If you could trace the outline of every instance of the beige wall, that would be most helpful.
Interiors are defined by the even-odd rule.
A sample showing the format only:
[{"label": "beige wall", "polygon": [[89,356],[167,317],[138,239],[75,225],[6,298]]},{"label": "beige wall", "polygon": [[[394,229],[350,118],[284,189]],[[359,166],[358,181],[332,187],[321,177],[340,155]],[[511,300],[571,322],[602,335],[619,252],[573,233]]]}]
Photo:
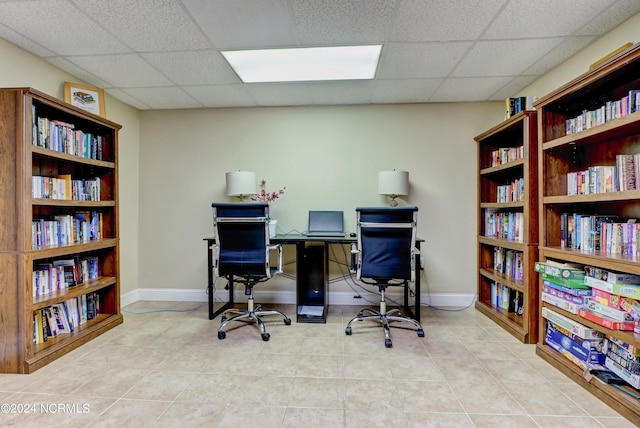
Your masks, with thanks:
[{"label": "beige wall", "polygon": [[[108,119],[123,125],[119,138],[119,171],[120,191],[119,195],[120,209],[120,247],[122,292],[132,291],[138,287],[138,192],[139,112],[135,109],[107,95],[105,101],[105,108]],[[0,38],[0,87],[31,87],[64,100],[64,81],[84,83],[10,43]]]},{"label": "beige wall", "polygon": [[[286,195],[273,203],[271,211],[282,232],[306,230],[307,211],[311,209],[344,209],[347,229],[354,232],[355,207],[386,204],[385,198],[377,194],[377,175],[380,170],[394,169],[410,171],[411,192],[401,203],[419,206],[419,236],[425,239],[423,247],[426,266],[423,290],[435,293],[473,293],[475,288],[476,184],[476,148],[473,137],[503,119],[502,103],[460,103],[455,104],[229,109],[142,112],[141,117],[141,146],[140,169],[141,220],[140,288],[202,288],[206,283],[206,247],[202,239],[212,234],[211,201],[232,201],[225,194],[225,173],[237,169],[256,171],[258,178],[266,178],[269,191],[286,186]],[[292,280],[280,278],[261,286],[262,290],[270,288],[295,289]],[[346,283],[331,285],[331,292],[348,291]]]}]

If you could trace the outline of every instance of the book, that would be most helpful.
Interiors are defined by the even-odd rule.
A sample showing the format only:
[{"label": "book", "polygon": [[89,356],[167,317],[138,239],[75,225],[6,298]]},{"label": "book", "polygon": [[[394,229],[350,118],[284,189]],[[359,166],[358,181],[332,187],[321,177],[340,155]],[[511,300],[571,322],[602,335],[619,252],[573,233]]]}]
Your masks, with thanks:
[{"label": "book", "polygon": [[61,304],[55,304],[51,306],[52,310],[59,333],[68,333],[72,332],[69,323],[68,319],[63,309]]},{"label": "book", "polygon": [[634,321],[618,321],[608,317],[596,313],[588,309],[582,308],[578,310],[578,315],[599,325],[603,326],[612,330],[634,331]]},{"label": "book", "polygon": [[53,266],[58,267],[63,267],[64,275],[65,287],[73,287],[77,285],[77,275],[76,270],[75,259],[66,259],[62,260],[53,260]]},{"label": "book", "polygon": [[44,308],[45,313],[46,315],[51,337],[57,337],[59,332],[58,324],[57,323],[52,307],[48,307]]}]

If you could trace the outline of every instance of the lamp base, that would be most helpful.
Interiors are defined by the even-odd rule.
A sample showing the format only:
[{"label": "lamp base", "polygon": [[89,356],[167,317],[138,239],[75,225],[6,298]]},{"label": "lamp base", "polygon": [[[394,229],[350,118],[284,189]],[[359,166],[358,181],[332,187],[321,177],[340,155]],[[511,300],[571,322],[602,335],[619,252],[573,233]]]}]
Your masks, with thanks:
[{"label": "lamp base", "polygon": [[389,204],[392,207],[396,207],[398,206],[398,202],[396,200],[396,196],[394,195],[392,195]]}]

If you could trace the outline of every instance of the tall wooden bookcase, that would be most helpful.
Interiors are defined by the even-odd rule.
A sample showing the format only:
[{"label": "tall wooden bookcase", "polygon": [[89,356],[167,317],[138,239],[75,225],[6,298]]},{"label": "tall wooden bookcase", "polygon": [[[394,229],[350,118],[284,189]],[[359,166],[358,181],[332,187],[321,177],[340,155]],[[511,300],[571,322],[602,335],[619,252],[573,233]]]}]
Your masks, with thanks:
[{"label": "tall wooden bookcase", "polygon": [[[106,331],[121,323],[118,233],[117,150],[119,125],[30,88],[0,88],[0,273],[0,373],[31,373]],[[35,328],[39,328],[38,318],[45,309],[75,299],[81,303],[88,298],[90,302],[89,320],[84,317],[72,331],[37,341]],[[81,281],[72,287],[57,286],[42,293],[36,289],[34,270],[65,260],[78,261],[90,258],[94,261],[94,278]],[[61,199],[45,192],[46,198],[32,197],[32,189],[37,183],[48,183],[59,175],[78,182],[92,180],[99,183],[99,195],[89,200],[76,195]],[[54,221],[56,217],[76,220],[78,225],[66,244],[62,243]],[[91,217],[91,226],[85,217]]]},{"label": "tall wooden bookcase", "polygon": [[[583,194],[569,194],[567,176],[597,166],[611,166],[616,164],[616,155],[640,153],[640,111],[606,121],[611,114],[611,103],[623,99],[632,90],[640,90],[640,44],[635,46],[538,100],[534,105],[538,112],[538,131],[540,146],[540,216],[541,228],[539,253],[541,260],[576,263],[618,272],[640,274],[640,258],[631,254],[613,254],[605,250],[577,249],[563,245],[561,216],[565,214],[580,213],[616,216],[622,221],[631,218],[640,219],[640,190],[631,190]],[[546,320],[541,317],[539,341],[536,347],[537,354],[599,398],[636,424],[640,425],[640,401],[615,387],[584,375],[582,370],[545,344]],[[553,310],[582,324],[617,338],[636,347],[640,347],[640,338],[632,332],[610,330],[590,321],[541,301],[540,307],[550,306]],[[579,116],[583,116],[582,130],[572,128]]]},{"label": "tall wooden bookcase", "polygon": [[[524,343],[535,343],[537,339],[538,317],[538,294],[534,265],[537,256],[538,230],[538,182],[537,171],[538,163],[536,111],[522,111],[476,137],[478,156],[478,279],[476,308]],[[514,227],[518,230],[515,234],[511,231]]]}]

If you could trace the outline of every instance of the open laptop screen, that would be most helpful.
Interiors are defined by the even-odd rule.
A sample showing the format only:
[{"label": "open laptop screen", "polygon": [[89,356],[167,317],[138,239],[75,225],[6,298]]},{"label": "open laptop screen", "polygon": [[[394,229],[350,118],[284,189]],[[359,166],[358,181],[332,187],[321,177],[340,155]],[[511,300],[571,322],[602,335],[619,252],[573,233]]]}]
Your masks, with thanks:
[{"label": "open laptop screen", "polygon": [[307,236],[344,236],[344,216],[343,211],[309,211]]}]

